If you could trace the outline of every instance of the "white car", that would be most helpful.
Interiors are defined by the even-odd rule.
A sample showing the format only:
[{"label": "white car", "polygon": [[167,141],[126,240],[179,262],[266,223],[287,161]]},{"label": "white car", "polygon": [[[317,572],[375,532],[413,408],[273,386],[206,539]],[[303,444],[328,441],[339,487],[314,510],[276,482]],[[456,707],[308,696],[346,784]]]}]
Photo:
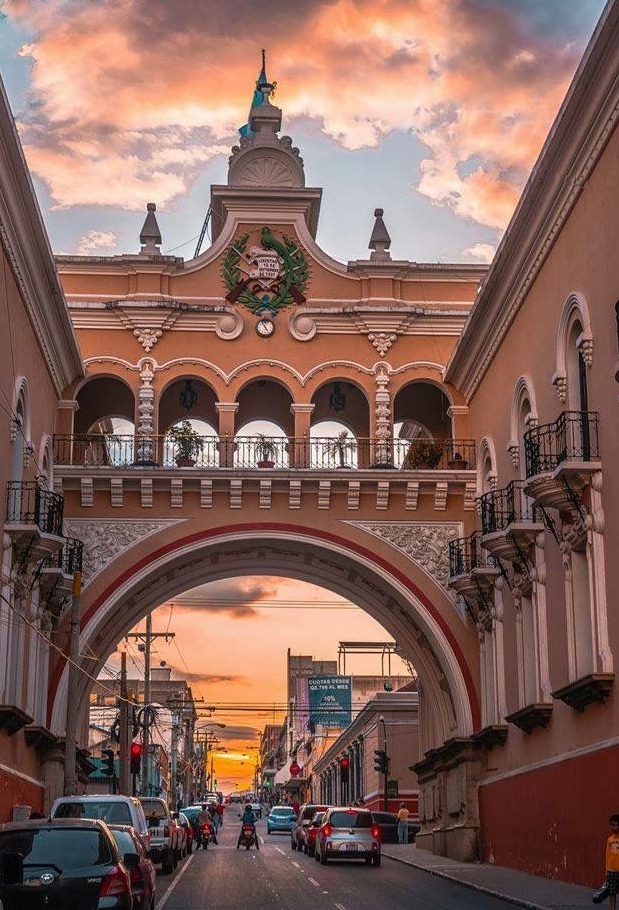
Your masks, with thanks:
[{"label": "white car", "polygon": [[53,804],[50,814],[50,818],[81,818],[102,820],[109,824],[131,825],[143,839],[148,849],[150,844],[150,836],[145,814],[138,798],[123,795],[95,794],[89,795],[59,797]]},{"label": "white car", "polygon": [[160,798],[150,797],[141,797],[140,802],[147,820],[150,836],[150,845],[149,856],[155,864],[161,863],[163,873],[171,873],[185,853],[185,833],[177,819],[173,817],[165,800]]}]

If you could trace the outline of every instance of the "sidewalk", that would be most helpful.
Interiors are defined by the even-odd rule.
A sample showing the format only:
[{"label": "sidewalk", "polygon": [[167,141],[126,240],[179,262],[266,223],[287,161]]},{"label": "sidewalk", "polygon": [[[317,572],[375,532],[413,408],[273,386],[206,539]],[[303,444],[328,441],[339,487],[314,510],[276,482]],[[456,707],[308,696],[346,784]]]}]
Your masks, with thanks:
[{"label": "sidewalk", "polygon": [[423,850],[417,850],[415,845],[386,844],[382,849],[383,857],[413,866],[436,876],[460,883],[465,886],[533,910],[589,910],[592,906],[593,889],[549,879],[490,864],[466,863],[435,855]]}]

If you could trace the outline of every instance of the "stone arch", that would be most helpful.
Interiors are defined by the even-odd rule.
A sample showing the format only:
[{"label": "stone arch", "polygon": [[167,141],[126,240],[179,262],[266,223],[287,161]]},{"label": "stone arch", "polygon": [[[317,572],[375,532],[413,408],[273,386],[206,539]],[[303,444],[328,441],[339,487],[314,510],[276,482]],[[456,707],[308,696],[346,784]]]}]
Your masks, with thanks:
[{"label": "stone arch", "polygon": [[[75,400],[81,405],[74,418],[74,433],[88,433],[96,421],[109,417],[119,417],[135,423],[135,390],[125,378],[114,373],[101,372],[87,377],[75,391]],[[113,402],[113,407],[107,407],[107,402]],[[120,396],[119,394],[116,387],[120,387]],[[90,397],[92,404],[87,401]]]},{"label": "stone arch", "polygon": [[16,377],[13,393],[11,439],[13,443],[13,451],[11,469],[11,479],[15,481],[21,481],[24,465],[24,459],[27,451],[31,451],[31,407],[29,383],[25,376]]},{"label": "stone arch", "polygon": [[47,489],[53,488],[53,441],[51,435],[47,434],[42,437],[39,447],[37,462],[39,473],[39,479]]},{"label": "stone arch", "polygon": [[[81,652],[84,656],[84,668],[92,679],[126,631],[156,606],[184,590],[209,581],[247,574],[278,574],[312,582],[350,598],[383,625],[398,641],[417,669],[434,710],[432,741],[424,744],[425,750],[441,744],[450,737],[470,734],[480,721],[473,677],[461,647],[462,621],[454,609],[453,626],[409,575],[367,548],[328,532],[282,524],[259,525],[254,523],[204,530],[155,549],[133,563],[124,559],[125,571],[108,564],[91,588],[92,600],[88,598],[89,583],[84,591]],[[49,720],[53,730],[60,732],[65,724],[67,669],[59,664],[50,684]],[[81,677],[79,698],[82,708],[88,703],[89,677]],[[437,596],[444,598],[444,591],[437,586]],[[106,587],[102,577],[105,572],[109,582]]]},{"label": "stone arch", "polygon": [[529,427],[536,426],[538,422],[538,416],[535,393],[532,379],[526,375],[521,375],[515,383],[512,399],[510,415],[510,431],[511,437],[507,447],[513,466],[517,470],[524,462],[521,451],[523,444],[523,434]]},{"label": "stone arch", "polygon": [[479,446],[479,453],[477,469],[477,490],[480,495],[490,491],[496,487],[497,481],[497,462],[495,446],[493,440],[489,437],[483,437]]},{"label": "stone arch", "polygon": [[564,404],[568,398],[570,381],[569,372],[569,354],[574,327],[578,322],[580,329],[575,340],[575,348],[580,354],[587,367],[592,366],[593,350],[593,336],[588,305],[582,294],[575,292],[570,294],[564,304],[559,321],[557,332],[557,338],[555,372],[552,377],[552,382],[555,387],[559,400]]}]

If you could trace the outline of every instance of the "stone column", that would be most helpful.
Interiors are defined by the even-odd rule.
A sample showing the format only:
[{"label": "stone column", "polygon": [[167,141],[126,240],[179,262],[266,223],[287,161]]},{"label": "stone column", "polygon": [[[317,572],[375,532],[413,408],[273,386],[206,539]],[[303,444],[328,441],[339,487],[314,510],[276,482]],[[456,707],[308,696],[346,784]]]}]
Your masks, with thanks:
[{"label": "stone column", "polygon": [[315,405],[311,403],[299,404],[293,403],[290,408],[291,412],[294,417],[294,440],[290,440],[290,467],[309,467],[311,463],[311,447],[310,436],[311,418]]},{"label": "stone column", "polygon": [[[152,384],[155,375],[153,362],[147,359],[143,361],[140,367],[140,386],[138,394],[136,432],[134,459],[136,463],[144,465],[153,464],[157,462],[157,455],[155,447],[153,417],[154,409],[154,391]],[[163,453],[159,453],[160,459]]]},{"label": "stone column", "polygon": [[238,410],[239,406],[238,402],[216,402],[216,407],[219,417],[219,425],[218,429],[219,441],[219,459],[220,467],[232,467],[234,462],[235,416]]},{"label": "stone column", "polygon": [[[379,363],[375,369],[375,429],[373,434],[375,441],[375,449],[370,455],[369,466],[393,465],[394,461],[392,448],[393,428],[391,397],[388,387],[390,380],[390,370],[387,364]],[[359,468],[367,465],[359,463]]]}]

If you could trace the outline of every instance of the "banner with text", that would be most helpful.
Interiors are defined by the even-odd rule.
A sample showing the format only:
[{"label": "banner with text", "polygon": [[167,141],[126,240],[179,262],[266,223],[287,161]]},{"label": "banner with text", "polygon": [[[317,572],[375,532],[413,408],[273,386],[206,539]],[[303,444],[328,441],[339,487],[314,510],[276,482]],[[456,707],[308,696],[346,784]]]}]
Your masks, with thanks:
[{"label": "banner with text", "polygon": [[346,728],[351,722],[352,680],[350,676],[336,675],[333,676],[309,677],[308,682],[310,723],[315,725],[321,724],[326,728]]}]

